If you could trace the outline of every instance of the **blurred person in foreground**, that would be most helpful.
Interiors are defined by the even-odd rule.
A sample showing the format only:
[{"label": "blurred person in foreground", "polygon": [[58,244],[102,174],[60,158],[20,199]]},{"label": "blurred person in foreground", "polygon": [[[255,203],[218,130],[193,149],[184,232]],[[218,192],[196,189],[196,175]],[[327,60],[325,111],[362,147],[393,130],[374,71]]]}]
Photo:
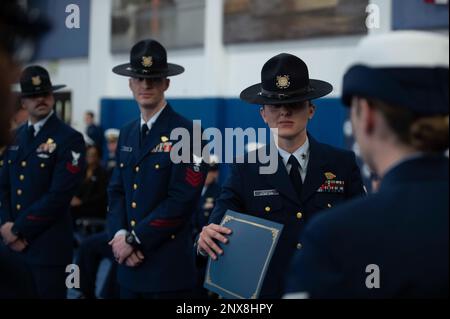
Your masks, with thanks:
[{"label": "blurred person in foreground", "polygon": [[[11,126],[12,112],[14,104],[14,96],[11,91],[11,85],[17,81],[20,75],[20,68],[21,64],[28,62],[32,57],[40,37],[48,31],[50,27],[48,23],[42,16],[36,15],[32,16],[26,11],[18,5],[18,1],[8,0],[0,1],[0,99],[2,103],[0,106],[0,175],[4,165],[3,156],[6,145],[11,141]],[[0,298],[31,298],[36,296],[30,269],[6,247],[0,244]]]},{"label": "blurred person in foreground", "polygon": [[[449,145],[449,41],[447,36],[421,32],[401,31],[378,36],[370,36],[364,39],[357,48],[357,59],[344,76],[343,101],[350,109],[353,131],[360,148],[363,159],[380,179],[381,183],[377,192],[367,197],[352,201],[319,216],[311,221],[303,235],[305,249],[298,252],[294,258],[286,284],[288,293],[301,293],[313,298],[448,298],[449,240],[449,160],[444,154]],[[296,296],[291,294],[285,298]]]}]

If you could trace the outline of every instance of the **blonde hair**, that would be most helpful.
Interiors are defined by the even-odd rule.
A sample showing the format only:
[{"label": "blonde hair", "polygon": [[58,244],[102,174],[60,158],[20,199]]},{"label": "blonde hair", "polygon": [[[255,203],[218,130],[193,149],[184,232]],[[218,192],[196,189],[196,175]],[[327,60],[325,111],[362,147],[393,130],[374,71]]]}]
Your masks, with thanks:
[{"label": "blonde hair", "polygon": [[412,146],[417,149],[426,152],[444,152],[449,146],[449,116],[436,115],[438,116],[426,117],[422,117],[413,122],[410,129],[411,143]]},{"label": "blonde hair", "polygon": [[405,108],[396,106],[389,105],[381,101],[372,99],[368,99],[369,105],[379,111],[385,119],[389,127],[403,144],[410,146],[419,151],[427,153],[438,153],[443,152],[449,148],[449,118],[448,114],[444,115],[436,115],[428,116],[416,114]]}]

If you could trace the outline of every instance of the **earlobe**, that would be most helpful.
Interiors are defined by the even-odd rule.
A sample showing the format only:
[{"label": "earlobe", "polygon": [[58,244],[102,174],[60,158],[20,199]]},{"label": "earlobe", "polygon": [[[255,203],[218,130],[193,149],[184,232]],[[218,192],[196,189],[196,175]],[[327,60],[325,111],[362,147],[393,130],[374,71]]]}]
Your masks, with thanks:
[{"label": "earlobe", "polygon": [[313,104],[310,105],[309,114],[309,120],[312,120],[314,116],[315,112],[315,105]]},{"label": "earlobe", "polygon": [[266,125],[267,123],[267,122],[264,115],[264,109],[262,106],[260,109],[260,113],[261,117],[263,120]]},{"label": "earlobe", "polygon": [[361,110],[361,114],[365,124],[365,130],[368,135],[372,134],[375,129],[375,117],[376,115],[374,109],[370,107],[368,103],[365,100],[364,103],[360,104]]},{"label": "earlobe", "polygon": [[165,90],[167,90],[169,88],[170,84],[170,79],[166,79],[166,85]]}]

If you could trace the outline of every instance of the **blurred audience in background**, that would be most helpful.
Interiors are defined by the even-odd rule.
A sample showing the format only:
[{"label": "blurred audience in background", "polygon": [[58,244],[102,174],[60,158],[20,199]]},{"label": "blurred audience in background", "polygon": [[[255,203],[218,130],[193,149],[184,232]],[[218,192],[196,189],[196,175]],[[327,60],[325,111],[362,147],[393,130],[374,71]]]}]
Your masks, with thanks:
[{"label": "blurred audience in background", "polygon": [[86,126],[85,137],[87,146],[88,145],[94,145],[98,146],[102,153],[103,152],[104,142],[103,128],[95,123],[95,116],[93,112],[92,111],[88,111],[86,113],[85,111],[84,121]]},{"label": "blurred audience in background", "polygon": [[97,146],[87,146],[86,159],[87,165],[84,178],[76,194],[71,201],[71,213],[76,225],[76,231],[81,233],[82,236],[95,232],[101,231],[104,225],[104,221],[106,217],[107,198],[106,189],[108,180],[106,171],[101,164],[101,152]]},{"label": "blurred audience in background", "polygon": [[105,131],[105,137],[106,141],[107,151],[105,158],[105,167],[109,178],[111,177],[113,169],[116,167],[117,163],[116,157],[116,153],[119,135],[120,131],[118,129],[110,128]]}]

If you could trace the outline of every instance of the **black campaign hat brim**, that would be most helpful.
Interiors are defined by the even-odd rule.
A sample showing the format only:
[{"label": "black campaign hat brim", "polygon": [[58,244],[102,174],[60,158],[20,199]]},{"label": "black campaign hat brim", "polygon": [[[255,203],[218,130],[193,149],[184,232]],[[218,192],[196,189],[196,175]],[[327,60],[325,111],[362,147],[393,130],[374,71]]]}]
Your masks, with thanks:
[{"label": "black campaign hat brim", "polygon": [[24,97],[28,97],[42,94],[43,93],[47,93],[56,91],[66,87],[66,85],[54,85],[49,89],[41,90],[34,92],[16,92],[21,95],[20,96]]},{"label": "black campaign hat brim", "polygon": [[295,103],[316,99],[327,95],[333,91],[333,86],[329,83],[325,81],[311,79],[310,82],[311,91],[307,92],[307,93],[281,99],[269,97],[265,96],[261,94],[262,84],[260,83],[251,86],[242,91],[240,95],[241,99],[251,104],[266,105],[277,105]]},{"label": "black campaign hat brim", "polygon": [[147,73],[138,72],[134,70],[130,63],[127,63],[116,66],[111,70],[116,74],[123,76],[138,78],[157,78],[173,76],[181,74],[185,71],[184,67],[176,64],[170,63],[167,64],[167,68],[162,70],[151,70]]}]

